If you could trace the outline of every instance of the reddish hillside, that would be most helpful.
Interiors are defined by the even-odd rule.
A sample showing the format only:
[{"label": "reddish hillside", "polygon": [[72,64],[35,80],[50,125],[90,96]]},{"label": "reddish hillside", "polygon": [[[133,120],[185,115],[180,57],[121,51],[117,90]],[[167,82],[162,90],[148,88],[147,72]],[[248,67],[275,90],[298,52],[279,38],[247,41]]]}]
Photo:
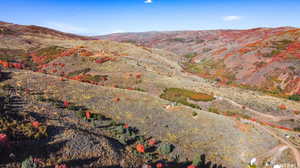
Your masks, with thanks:
[{"label": "reddish hillside", "polygon": [[182,56],[182,60],[178,60],[184,67],[187,72],[190,72],[206,78],[215,79],[220,82],[255,89],[259,89],[270,92],[274,94],[299,94],[300,88],[300,29],[288,27],[283,27],[279,28],[261,28],[246,30],[223,30],[201,31],[162,32],[134,33],[115,34],[97,37],[97,38],[126,42],[131,42],[140,45],[144,45],[148,47],[161,48],[174,52]]},{"label": "reddish hillside", "polygon": [[72,34],[60,32],[55,30],[43,27],[32,25],[24,26],[26,25],[20,25],[3,22],[0,21],[0,37],[1,37],[9,35],[19,36],[20,35],[31,35],[43,37],[44,36],[55,38],[71,39],[78,40],[85,40],[92,39],[87,37]]}]

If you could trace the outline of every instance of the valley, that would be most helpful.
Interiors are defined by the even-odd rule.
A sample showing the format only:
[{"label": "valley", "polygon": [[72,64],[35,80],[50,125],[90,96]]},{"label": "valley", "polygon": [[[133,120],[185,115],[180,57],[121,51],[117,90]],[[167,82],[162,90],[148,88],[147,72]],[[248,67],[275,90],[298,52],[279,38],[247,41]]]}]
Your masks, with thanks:
[{"label": "valley", "polygon": [[[119,34],[96,37],[84,37],[35,26],[24,26],[1,22],[0,27],[0,57],[2,68],[1,97],[19,96],[26,102],[21,112],[29,123],[36,120],[48,128],[47,136],[40,139],[43,144],[32,152],[19,146],[11,149],[16,158],[4,158],[10,161],[0,165],[5,166],[17,165],[29,155],[37,155],[44,160],[44,167],[56,165],[62,163],[84,167],[141,167],[147,164],[155,166],[160,163],[170,167],[188,167],[196,157],[202,155],[198,167],[226,167],[236,168],[247,167],[251,159],[257,158],[257,166],[269,168],[275,164],[288,164],[295,167],[300,167],[299,138],[300,120],[300,104],[298,99],[300,88],[299,67],[299,30],[289,27],[270,29],[257,29],[238,31],[231,30],[188,32],[159,32]],[[7,134],[16,141],[11,143],[26,143],[18,140],[18,136],[1,127],[0,131]],[[165,153],[158,150],[165,143],[172,144],[172,151]],[[47,145],[63,143],[52,153],[38,154],[52,148]],[[8,115],[3,120],[13,120],[14,116],[6,109],[2,116]],[[152,138],[162,143],[148,146],[148,140]],[[143,144],[147,151],[142,152],[135,146]],[[25,150],[24,154],[18,155],[16,149]],[[26,142],[31,143],[37,142],[30,137]],[[69,109],[67,103],[74,104],[74,108]],[[273,54],[275,44],[279,51]],[[17,95],[11,94],[10,89],[15,91]],[[76,106],[83,107],[76,112]],[[95,119],[91,120],[89,115],[94,115]],[[257,65],[259,61],[266,63]],[[77,151],[84,150],[83,154]]]}]

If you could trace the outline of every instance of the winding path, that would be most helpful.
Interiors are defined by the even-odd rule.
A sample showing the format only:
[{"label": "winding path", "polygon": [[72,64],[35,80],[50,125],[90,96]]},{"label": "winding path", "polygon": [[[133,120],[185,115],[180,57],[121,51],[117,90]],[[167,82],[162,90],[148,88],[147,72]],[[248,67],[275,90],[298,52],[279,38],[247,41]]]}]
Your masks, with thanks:
[{"label": "winding path", "polygon": [[[263,155],[266,155],[273,156],[273,160],[280,156],[282,152],[288,149],[291,149],[293,153],[297,166],[298,167],[300,167],[300,153],[297,146],[294,144],[285,139],[278,135],[273,131],[260,123],[255,121],[243,119],[244,122],[252,123],[255,126],[262,129],[275,138],[280,141],[283,145],[277,146],[268,152]],[[270,121],[270,120],[274,122],[284,121],[292,119],[300,120],[300,115],[286,116],[275,116],[263,113],[250,108],[240,104],[230,99],[223,97],[219,96],[215,96],[220,100],[225,100],[229,102],[233,105],[240,108],[247,110],[260,117],[268,121]],[[186,76],[190,78],[199,78],[198,76],[188,73],[183,73],[182,72],[183,76]],[[261,158],[263,156],[261,155],[257,157]]]},{"label": "winding path", "polygon": [[264,118],[268,120],[271,120],[275,122],[284,121],[293,119],[300,120],[300,115],[286,116],[275,116],[267,114],[265,114],[261,112],[255,110],[248,107],[246,107],[230,99],[218,96],[217,95],[217,99],[221,100],[225,100],[229,102],[233,105],[237,107],[242,108],[244,107],[244,109],[249,111],[253,113],[254,114],[258,115],[260,117]]}]

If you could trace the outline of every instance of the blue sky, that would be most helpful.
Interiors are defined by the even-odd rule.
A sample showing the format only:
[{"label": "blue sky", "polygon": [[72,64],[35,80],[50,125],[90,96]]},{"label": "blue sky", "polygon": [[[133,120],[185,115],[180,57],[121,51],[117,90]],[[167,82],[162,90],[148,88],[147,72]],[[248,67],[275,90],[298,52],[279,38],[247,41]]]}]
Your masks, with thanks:
[{"label": "blue sky", "polygon": [[151,0],[145,0],[150,2],[146,4],[144,0],[1,0],[0,7],[0,20],[20,24],[45,26],[67,32],[86,35],[98,35],[119,32],[133,32],[154,31],[177,30],[196,30],[219,29],[243,29],[259,27],[270,27],[289,26],[300,27],[300,0]]}]

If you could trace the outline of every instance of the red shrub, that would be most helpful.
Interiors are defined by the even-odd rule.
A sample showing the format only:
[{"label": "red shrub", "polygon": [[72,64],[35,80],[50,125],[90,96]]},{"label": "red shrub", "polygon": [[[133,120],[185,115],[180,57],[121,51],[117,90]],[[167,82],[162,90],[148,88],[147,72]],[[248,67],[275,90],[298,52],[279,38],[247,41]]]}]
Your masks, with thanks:
[{"label": "red shrub", "polygon": [[74,80],[81,81],[84,77],[82,75],[78,75],[73,77],[69,78],[72,80]]},{"label": "red shrub", "polygon": [[130,125],[126,124],[124,126],[125,129],[129,128],[129,126]]},{"label": "red shrub", "polygon": [[85,50],[81,50],[80,52],[80,56],[92,56],[93,54],[93,53],[89,51],[84,49]]},{"label": "red shrub", "polygon": [[33,162],[38,164],[43,165],[44,163],[41,159],[37,158],[33,158]]},{"label": "red shrub", "polygon": [[68,107],[69,106],[69,102],[68,101],[64,101],[64,107]]},{"label": "red shrub", "polygon": [[136,150],[141,153],[144,153],[145,152],[145,148],[144,145],[140,144],[137,144],[136,146]]},{"label": "red shrub", "polygon": [[282,104],[277,107],[281,110],[286,110],[287,109],[286,105]]},{"label": "red shrub", "polygon": [[25,87],[25,92],[26,94],[30,94],[30,89],[26,88]]},{"label": "red shrub", "polygon": [[55,168],[68,168],[68,166],[64,164],[60,165],[56,165]]},{"label": "red shrub", "polygon": [[17,69],[22,69],[23,67],[23,65],[19,63],[11,63],[12,67],[13,67]]},{"label": "red shrub", "polygon": [[148,141],[148,145],[153,146],[157,143],[155,139],[151,138],[153,139],[151,139]]},{"label": "red shrub", "polygon": [[0,144],[4,145],[7,144],[8,140],[8,138],[6,134],[2,134],[1,132],[0,137]]},{"label": "red shrub", "polygon": [[156,166],[156,168],[163,168],[165,166],[161,163],[157,163]]},{"label": "red shrub", "polygon": [[6,61],[1,61],[0,59],[0,64],[5,68],[9,68],[9,63]]},{"label": "red shrub", "polygon": [[101,64],[111,60],[111,58],[109,57],[104,57],[99,59],[98,59],[94,62]]},{"label": "red shrub", "polygon": [[117,97],[112,100],[115,102],[119,102],[121,100],[119,99],[121,98]]},{"label": "red shrub", "polygon": [[136,76],[137,79],[139,79],[143,76],[142,75],[141,73],[137,73]]},{"label": "red shrub", "polygon": [[197,166],[191,165],[190,165],[186,168],[197,168]]},{"label": "red shrub", "polygon": [[39,128],[41,124],[39,124],[41,123],[37,121],[33,121],[32,124],[33,127],[35,128]]},{"label": "red shrub", "polygon": [[86,118],[89,119],[91,118],[91,112],[88,112],[88,110],[85,114]]}]

